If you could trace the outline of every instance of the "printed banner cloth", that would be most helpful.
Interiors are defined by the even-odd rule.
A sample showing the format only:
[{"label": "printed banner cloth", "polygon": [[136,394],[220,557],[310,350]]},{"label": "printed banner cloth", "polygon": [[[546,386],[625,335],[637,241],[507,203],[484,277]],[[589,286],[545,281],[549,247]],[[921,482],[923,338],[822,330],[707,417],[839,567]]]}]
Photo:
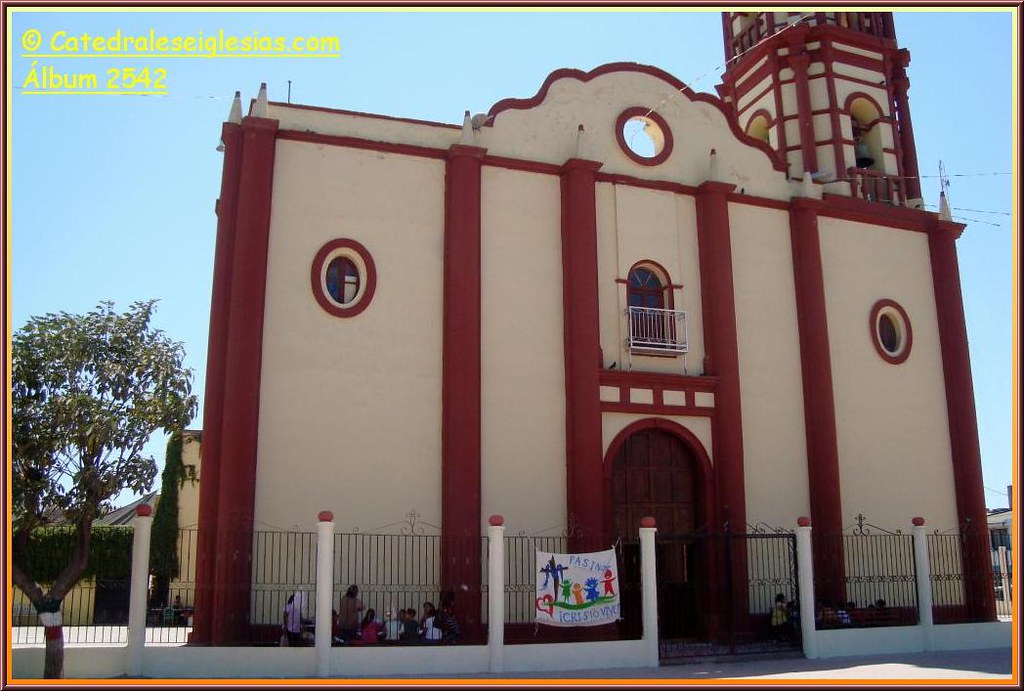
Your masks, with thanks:
[{"label": "printed banner cloth", "polygon": [[537,551],[536,622],[545,624],[566,627],[579,626],[593,626],[616,622],[620,617],[620,606],[617,562],[614,548],[600,552],[573,554],[564,554]]}]

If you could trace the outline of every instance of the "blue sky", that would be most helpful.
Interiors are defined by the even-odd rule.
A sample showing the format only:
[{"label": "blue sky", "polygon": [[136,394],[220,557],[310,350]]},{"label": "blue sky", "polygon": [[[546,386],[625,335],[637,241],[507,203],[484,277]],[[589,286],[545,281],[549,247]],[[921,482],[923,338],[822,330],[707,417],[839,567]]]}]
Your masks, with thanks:
[{"label": "blue sky", "polygon": [[[55,311],[83,312],[108,299],[124,310],[132,301],[159,298],[156,325],[185,344],[199,395],[203,393],[216,221],[213,209],[219,190],[222,155],[214,150],[234,92],[240,89],[246,109],[262,81],[267,83],[271,100],[286,101],[291,80],[291,102],[460,124],[463,111],[481,112],[505,97],[532,97],[549,73],[564,66],[587,70],[608,62],[629,61],[656,65],[703,92],[713,93],[724,64],[720,13],[692,11],[490,11],[354,12],[340,7],[337,11],[139,12],[16,12],[9,24],[10,212],[7,240],[11,267],[11,328],[18,329],[30,316]],[[969,224],[958,245],[988,507],[1006,507],[1013,463],[1012,346],[1014,232],[1012,176],[1018,141],[1012,109],[1013,13],[967,11],[895,12],[898,44],[910,50],[911,110],[926,204],[938,205],[940,160],[949,176],[949,197],[955,219]],[[38,30],[46,46],[58,30],[72,36],[156,33],[169,36],[211,36],[221,30],[235,36],[339,36],[342,54],[337,59],[36,59],[22,58],[22,36],[31,29]],[[96,73],[104,80],[109,68],[165,68],[167,96],[28,95],[20,92],[31,69],[49,65],[61,73]],[[147,447],[162,466],[165,438],[159,435]]]}]

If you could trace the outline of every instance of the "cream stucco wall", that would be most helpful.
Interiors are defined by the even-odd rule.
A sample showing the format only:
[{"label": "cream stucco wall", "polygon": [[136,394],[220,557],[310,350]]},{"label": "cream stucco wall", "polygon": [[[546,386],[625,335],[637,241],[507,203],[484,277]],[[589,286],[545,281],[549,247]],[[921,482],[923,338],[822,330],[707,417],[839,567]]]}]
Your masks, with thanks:
[{"label": "cream stucco wall", "polygon": [[[597,213],[599,292],[602,349],[605,368],[614,363],[626,370],[631,359],[633,367],[643,371],[700,374],[704,356],[698,248],[694,199],[687,195],[602,182],[597,189]],[[672,291],[674,309],[687,311],[688,352],[685,357],[655,357],[629,353],[625,343],[628,335],[626,286],[616,280],[625,280],[634,265],[642,261],[655,262],[665,270],[672,283],[684,287]]]},{"label": "cream stucco wall", "polygon": [[[340,531],[393,524],[414,508],[425,523],[440,524],[440,428],[444,161],[433,159],[280,140],[275,165],[263,367],[256,516],[258,529],[312,529],[318,509],[332,509]],[[956,523],[949,463],[949,448],[926,236],[822,218],[821,226],[845,519],[852,509],[879,525],[903,526],[911,515],[925,515],[931,525]],[[493,512],[530,533],[565,523],[565,412],[560,179],[555,175],[485,165],[482,170],[482,489],[482,521]],[[719,177],[749,195],[788,200],[795,188],[760,149],[736,139],[722,112],[710,104],[692,101],[655,76],[633,71],[604,74],[587,81],[567,77],[552,83],[543,102],[529,109],[508,108],[470,138],[493,155],[558,164],[576,156],[602,161],[601,172],[693,185],[708,179],[708,150],[718,151]],[[748,516],[751,521],[785,526],[809,511],[799,343],[787,212],[735,202],[730,204]],[[701,283],[694,197],[681,190],[658,190],[605,180],[596,185],[599,327],[604,367],[700,375],[704,356]],[[645,260],[658,263],[682,289],[674,291],[674,308],[687,310],[689,353],[685,358],[630,357],[624,346],[626,293],[622,283],[632,265]],[[325,242],[343,236],[364,244],[376,262],[379,280],[371,308],[350,320],[330,316],[311,299],[309,280],[311,258]],[[443,148],[459,140],[458,128],[276,106],[270,114],[291,128]],[[674,154],[659,167],[642,167],[624,156],[614,136],[614,121],[625,108],[654,103],[676,136]],[[868,339],[867,314],[880,297],[891,297],[907,308],[914,326],[914,352],[906,364],[895,366],[882,362]],[[602,431],[605,450],[622,428],[645,415],[604,413]],[[693,432],[713,457],[709,417],[676,419]],[[782,87],[786,109],[796,107],[793,89]],[[798,142],[798,122],[789,122],[786,140]],[[587,128],[582,150],[577,148],[576,127]],[[935,478],[939,491],[919,479]]]},{"label": "cream stucco wall", "polygon": [[793,266],[788,212],[734,203],[729,206],[739,362],[747,522],[753,524],[761,522],[773,526],[793,526],[798,516],[809,514],[809,507],[800,346],[796,311]]},{"label": "cream stucco wall", "polygon": [[481,340],[482,344],[481,401],[482,418],[481,501],[483,523],[490,514],[502,514],[511,531],[535,534],[553,526],[564,529],[566,520],[565,427],[565,387],[562,291],[560,179],[556,176],[527,173],[485,166],[482,173],[481,248]]},{"label": "cream stucco wall", "polygon": [[279,129],[303,132],[315,132],[326,135],[351,137],[376,141],[390,141],[422,146],[447,148],[459,140],[461,123],[461,111],[453,111],[450,123],[435,123],[384,117],[365,113],[343,112],[280,104],[270,104],[267,117],[279,120]]},{"label": "cream stucco wall", "polygon": [[714,454],[713,453],[711,423],[710,418],[694,416],[690,417],[682,416],[655,416],[633,413],[617,413],[605,412],[602,416],[602,447],[606,456],[614,439],[623,429],[637,421],[650,419],[656,417],[670,421],[690,431],[698,439],[711,462],[713,463]]},{"label": "cream stucco wall", "polygon": [[[708,103],[690,100],[673,85],[653,75],[631,71],[606,73],[585,82],[571,78],[563,78],[552,83],[543,102],[532,109],[509,109],[498,113],[491,128],[482,128],[475,141],[494,155],[518,157],[558,164],[576,156],[603,162],[601,171],[694,185],[707,180],[709,151],[716,148],[720,178],[744,187],[750,192],[776,198],[788,198],[791,189],[784,173],[774,170],[770,156],[754,145],[737,139],[728,124],[724,111]],[[619,147],[615,133],[615,123],[621,112],[632,107],[643,107],[657,110],[674,134],[674,151],[663,164],[655,167],[641,165],[631,160]],[[582,153],[577,151],[577,127],[584,124],[586,134]]]},{"label": "cream stucco wall", "polygon": [[[257,530],[314,530],[318,510],[333,510],[338,530],[370,529],[399,521],[413,508],[424,522],[440,525],[440,457],[442,244],[444,163],[437,160],[294,142],[278,141],[275,164],[265,314],[255,517]],[[378,282],[371,307],[353,318],[340,318],[328,314],[312,299],[310,265],[320,246],[334,238],[352,238],[365,246],[376,264]]]},{"label": "cream stucco wall", "polygon": [[[844,526],[852,524],[854,515],[862,512],[872,524],[886,528],[904,528],[914,516],[925,516],[929,525],[944,531],[957,525],[946,400],[927,238],[925,234],[823,218],[819,222],[833,378]],[[907,311],[913,334],[912,349],[906,362],[894,366],[881,358],[873,345],[869,319],[873,305],[882,298],[893,299]]]},{"label": "cream stucco wall", "polygon": [[179,527],[183,529],[194,528],[198,527],[199,495],[199,483],[201,476],[201,433],[186,431],[183,436],[182,445],[182,462],[188,471],[190,466],[195,478],[194,480],[186,479],[183,485],[179,486],[178,501],[178,519]]}]

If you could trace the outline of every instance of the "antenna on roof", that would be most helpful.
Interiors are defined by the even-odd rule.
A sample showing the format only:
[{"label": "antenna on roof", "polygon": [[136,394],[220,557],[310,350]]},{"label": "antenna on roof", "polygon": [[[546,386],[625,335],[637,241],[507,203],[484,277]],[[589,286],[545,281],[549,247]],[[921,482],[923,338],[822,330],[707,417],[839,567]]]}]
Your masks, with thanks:
[{"label": "antenna on roof", "polygon": [[291,79],[287,81],[288,84],[287,101],[290,105],[291,101]]},{"label": "antenna on roof", "polygon": [[939,205],[939,216],[945,220],[952,220],[948,196],[949,180],[944,165],[940,159],[939,164],[940,196]]}]

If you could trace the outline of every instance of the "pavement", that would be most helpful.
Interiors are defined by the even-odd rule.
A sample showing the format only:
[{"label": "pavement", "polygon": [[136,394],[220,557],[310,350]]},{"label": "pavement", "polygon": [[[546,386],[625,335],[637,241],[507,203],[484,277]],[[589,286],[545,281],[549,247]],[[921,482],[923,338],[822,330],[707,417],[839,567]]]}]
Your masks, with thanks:
[{"label": "pavement", "polygon": [[781,680],[805,680],[800,686],[817,681],[833,686],[867,684],[878,685],[879,681],[930,680],[946,685],[959,680],[974,686],[982,685],[1019,686],[1019,677],[1014,668],[1011,648],[992,649],[847,657],[810,660],[799,656],[783,657],[703,660],[689,663],[663,665],[656,668],[637,668],[558,672],[406,677],[390,677],[397,685],[422,680],[429,685],[431,679],[477,679],[484,685],[504,682],[510,685],[532,685],[550,680],[561,680],[556,685],[572,684],[571,680],[579,680],[581,686],[608,685],[698,685],[704,680],[723,686],[723,680],[744,680],[748,684],[776,684]]}]

